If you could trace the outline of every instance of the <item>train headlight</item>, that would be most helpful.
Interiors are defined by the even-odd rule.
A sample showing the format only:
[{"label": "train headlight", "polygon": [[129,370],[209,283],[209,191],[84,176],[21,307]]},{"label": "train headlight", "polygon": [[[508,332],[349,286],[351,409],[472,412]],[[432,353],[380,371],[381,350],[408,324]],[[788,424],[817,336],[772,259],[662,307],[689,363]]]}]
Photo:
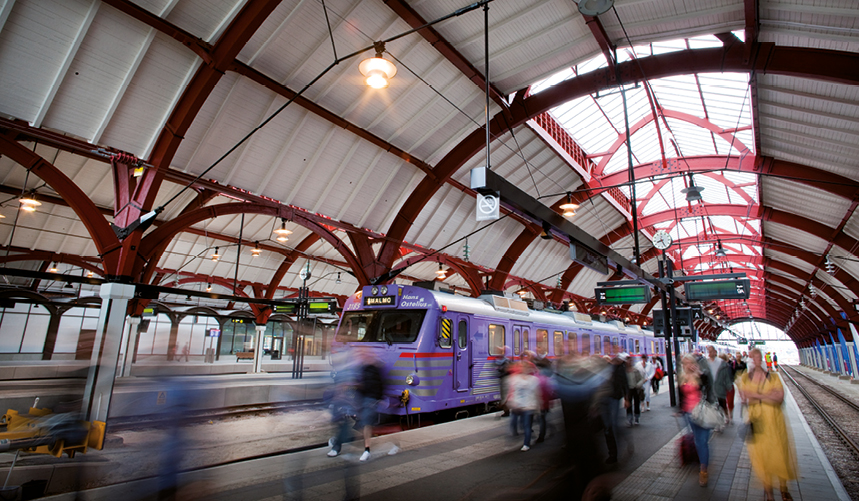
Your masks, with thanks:
[{"label": "train headlight", "polygon": [[374,296],[376,296],[378,294],[379,290],[377,286],[372,286],[371,290],[371,294]]},{"label": "train headlight", "polygon": [[405,377],[406,384],[413,386],[417,386],[419,383],[419,379],[417,375],[413,373]]},{"label": "train headlight", "polygon": [[381,291],[381,295],[385,295],[388,293],[388,289],[387,286],[383,285],[380,290]]}]

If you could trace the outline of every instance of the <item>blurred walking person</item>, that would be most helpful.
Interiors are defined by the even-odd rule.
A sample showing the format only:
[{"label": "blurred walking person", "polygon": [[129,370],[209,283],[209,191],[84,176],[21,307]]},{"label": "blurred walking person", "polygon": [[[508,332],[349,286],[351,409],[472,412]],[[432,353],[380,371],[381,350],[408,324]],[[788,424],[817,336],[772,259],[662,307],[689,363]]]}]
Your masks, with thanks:
[{"label": "blurred walking person", "polygon": [[702,399],[707,400],[711,392],[710,388],[712,384],[709,375],[701,369],[695,356],[691,354],[684,355],[681,362],[682,370],[679,376],[679,401],[681,413],[685,416],[687,423],[691,429],[700,464],[699,483],[700,487],[706,487],[708,482],[709,448],[708,442],[710,437],[710,430],[697,425],[691,418],[691,413]]},{"label": "blurred walking person", "polygon": [[511,414],[510,428],[512,436],[518,436],[518,424],[521,420],[524,430],[524,442],[521,451],[529,451],[532,432],[532,422],[534,414],[540,411],[540,380],[535,376],[536,370],[535,366],[529,362],[521,362],[514,366],[508,379],[508,404]]},{"label": "blurred walking person", "polygon": [[784,391],[781,381],[778,375],[765,370],[760,349],[752,349],[750,356],[754,362],[754,368],[742,375],[738,385],[742,399],[748,410],[748,418],[750,425],[746,441],[752,469],[764,485],[766,500],[774,500],[772,490],[774,477],[778,478],[782,500],[793,500],[788,490],[787,482],[798,478],[795,451],[783,411]]},{"label": "blurred walking person", "polygon": [[624,364],[629,357],[627,353],[619,353],[619,348],[615,347],[615,357],[609,362],[611,375],[608,381],[600,403],[603,424],[608,452],[607,464],[612,464],[618,461],[618,442],[620,431],[618,424],[618,417],[621,401],[626,398],[629,388],[628,381]]},{"label": "blurred walking person", "polygon": [[656,367],[649,357],[643,354],[641,361],[641,367],[644,373],[645,379],[643,386],[644,393],[644,397],[643,401],[645,405],[644,411],[650,411],[651,394],[653,378],[655,377],[656,371]]},{"label": "blurred walking person", "polygon": [[[719,405],[722,409],[727,417],[728,413],[727,399],[728,391],[733,389],[733,371],[724,360],[717,356],[716,349],[712,346],[707,346],[708,356],[707,363],[714,381],[713,386],[714,393]],[[716,431],[720,431],[724,426],[719,426]]]},{"label": "blurred walking person", "polygon": [[639,364],[634,363],[632,358],[626,360],[626,373],[628,388],[625,404],[627,420],[627,425],[631,427],[639,424],[641,411],[641,403],[643,395],[643,387],[646,381],[643,367]]}]

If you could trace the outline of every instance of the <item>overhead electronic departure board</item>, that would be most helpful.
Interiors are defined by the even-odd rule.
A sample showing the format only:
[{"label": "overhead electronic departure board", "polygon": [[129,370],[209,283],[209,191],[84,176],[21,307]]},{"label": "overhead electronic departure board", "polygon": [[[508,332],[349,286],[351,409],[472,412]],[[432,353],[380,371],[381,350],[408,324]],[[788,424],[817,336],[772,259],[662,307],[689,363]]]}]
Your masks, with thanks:
[{"label": "overhead electronic departure board", "polygon": [[595,288],[595,296],[599,304],[617,305],[628,304],[641,304],[648,303],[651,299],[651,292],[649,287],[644,284],[639,286],[600,288]]},{"label": "overhead electronic departure board", "polygon": [[687,301],[703,301],[725,299],[748,299],[750,295],[750,283],[749,279],[740,279],[738,280],[704,281],[702,282],[689,282],[685,284],[685,293]]}]

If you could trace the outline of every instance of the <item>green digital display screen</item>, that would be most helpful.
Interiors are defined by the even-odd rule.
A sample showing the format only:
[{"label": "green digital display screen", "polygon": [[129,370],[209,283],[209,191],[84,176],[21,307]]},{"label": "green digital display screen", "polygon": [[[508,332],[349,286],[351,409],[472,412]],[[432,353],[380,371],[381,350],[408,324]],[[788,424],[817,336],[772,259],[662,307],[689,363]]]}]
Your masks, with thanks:
[{"label": "green digital display screen", "polygon": [[685,293],[687,301],[702,301],[726,299],[748,299],[750,295],[750,283],[749,279],[740,279],[738,280],[706,281],[704,282],[689,282],[685,284]]},{"label": "green digital display screen", "polygon": [[648,303],[651,299],[651,292],[649,287],[645,285],[639,286],[620,287],[602,288],[595,288],[595,297],[599,304],[616,305],[631,304],[641,304]]},{"label": "green digital display screen", "polygon": [[276,313],[293,314],[297,313],[298,309],[298,305],[294,303],[292,304],[284,304],[274,305],[274,309]]},{"label": "green digital display screen", "polygon": [[328,313],[332,311],[334,305],[330,302],[309,302],[308,307],[309,313],[313,314]]}]

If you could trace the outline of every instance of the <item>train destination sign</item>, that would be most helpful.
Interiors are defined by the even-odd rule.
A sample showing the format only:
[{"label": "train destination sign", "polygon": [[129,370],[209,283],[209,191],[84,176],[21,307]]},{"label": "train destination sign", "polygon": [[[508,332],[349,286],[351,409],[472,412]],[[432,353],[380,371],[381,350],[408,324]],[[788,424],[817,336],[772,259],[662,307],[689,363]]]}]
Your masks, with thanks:
[{"label": "train destination sign", "polygon": [[363,300],[364,306],[389,306],[394,305],[396,300],[396,296],[364,296]]},{"label": "train destination sign", "polygon": [[739,279],[737,280],[728,280],[693,282],[689,282],[685,284],[685,293],[687,301],[703,301],[725,299],[748,299],[750,295],[750,283],[749,279]]},{"label": "train destination sign", "polygon": [[595,288],[595,294],[598,304],[608,304],[612,305],[631,304],[641,304],[648,303],[651,299],[651,292],[649,286],[643,285],[638,286],[601,288]]}]

